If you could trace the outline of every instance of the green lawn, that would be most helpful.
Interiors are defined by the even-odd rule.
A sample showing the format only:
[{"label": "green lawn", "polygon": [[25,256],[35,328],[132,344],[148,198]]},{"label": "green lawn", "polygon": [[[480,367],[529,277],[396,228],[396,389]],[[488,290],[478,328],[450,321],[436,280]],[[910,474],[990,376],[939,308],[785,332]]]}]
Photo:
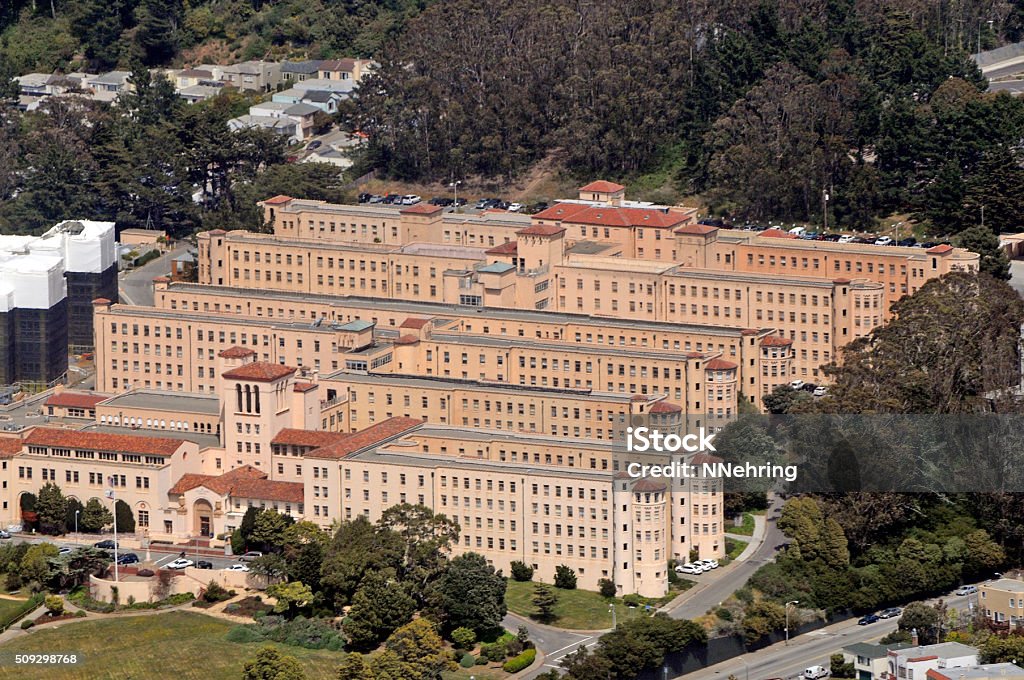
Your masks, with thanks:
[{"label": "green lawn", "polygon": [[7,614],[17,609],[23,605],[24,600],[13,600],[4,598],[0,598],[0,620],[4,619]]},{"label": "green lawn", "polygon": [[754,515],[748,512],[743,514],[743,522],[741,526],[727,526],[726,531],[734,534],[750,536],[752,535],[755,527]]},{"label": "green lawn", "polygon": [[740,555],[748,545],[748,543],[726,537],[725,543],[727,554],[730,559],[734,559]]},{"label": "green lawn", "polygon": [[[21,680],[110,679],[174,678],[178,680],[237,680],[241,675],[244,663],[253,657],[262,643],[239,644],[225,641],[225,634],[234,626],[229,622],[197,613],[174,611],[150,616],[127,617],[62,624],[57,628],[41,628],[0,646],[5,658],[14,653],[79,653],[84,661],[73,667],[41,666],[35,667],[0,665],[0,678],[17,678]],[[329,678],[334,676],[343,654],[324,650],[312,650],[273,644],[279,649],[298,658],[310,678]]]},{"label": "green lawn", "polygon": [[[586,630],[597,630],[611,628],[612,618],[609,608],[609,603],[614,602],[618,623],[642,614],[644,610],[643,605],[631,609],[619,598],[605,598],[596,592],[577,589],[571,590],[553,589],[558,596],[558,602],[554,610],[556,618],[549,624],[564,628]],[[519,582],[509,579],[506,594],[506,603],[510,611],[523,616],[532,617],[535,610],[532,600],[535,582]],[[652,606],[660,606],[660,602],[653,602]],[[674,597],[677,593],[673,593],[667,599]]]}]

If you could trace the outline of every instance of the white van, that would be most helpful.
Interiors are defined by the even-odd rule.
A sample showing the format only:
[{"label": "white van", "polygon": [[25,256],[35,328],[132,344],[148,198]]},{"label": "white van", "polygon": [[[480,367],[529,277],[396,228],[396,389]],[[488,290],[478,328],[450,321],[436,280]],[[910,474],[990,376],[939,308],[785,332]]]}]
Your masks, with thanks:
[{"label": "white van", "polygon": [[790,229],[788,233],[789,233],[798,237],[803,237],[806,233],[806,228],[798,226]]},{"label": "white van", "polygon": [[819,665],[806,668],[803,672],[802,677],[805,680],[818,680],[822,678],[826,678],[830,676],[830,670],[824,667]]}]

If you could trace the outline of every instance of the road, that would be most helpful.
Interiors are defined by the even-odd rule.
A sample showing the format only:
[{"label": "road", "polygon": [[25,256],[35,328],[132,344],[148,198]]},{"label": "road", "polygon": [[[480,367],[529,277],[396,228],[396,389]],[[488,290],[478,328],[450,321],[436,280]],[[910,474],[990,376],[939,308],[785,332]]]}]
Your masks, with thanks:
[{"label": "road", "polygon": [[[687,680],[723,680],[731,674],[742,680],[764,680],[768,678],[796,679],[808,666],[817,665],[829,667],[830,655],[840,652],[842,647],[859,642],[874,642],[896,629],[898,619],[894,618],[863,626],[857,625],[857,620],[853,619],[794,637],[788,645],[780,643],[686,675]],[[968,596],[943,598],[950,608],[967,609]]]},{"label": "road", "polygon": [[1019,57],[1012,60],[995,64],[991,68],[986,66],[983,70],[983,75],[991,81],[995,79],[1014,75],[1024,73],[1024,57]]},{"label": "road", "polygon": [[521,626],[526,626],[534,644],[544,655],[543,663],[523,677],[527,680],[541,674],[560,667],[560,662],[563,657],[576,651],[580,646],[591,647],[596,644],[601,635],[608,631],[578,633],[542,625],[511,613],[506,615],[503,623],[504,629],[515,632]]},{"label": "road", "polygon": [[128,304],[146,306],[153,306],[154,300],[152,285],[152,279],[158,276],[165,275],[170,271],[170,263],[173,258],[185,253],[190,246],[187,242],[181,242],[171,250],[139,268],[119,274],[119,292],[121,301]]},{"label": "road", "polygon": [[[700,582],[701,576],[694,577],[699,583],[692,590],[693,594],[668,612],[671,617],[691,619],[703,615],[710,609],[716,607],[738,589],[743,586],[758,568],[764,564],[773,561],[777,550],[788,541],[776,525],[776,520],[784,502],[779,496],[772,496],[772,502],[766,514],[766,528],[764,540],[751,556],[742,562],[735,562],[722,570],[720,575],[712,572],[706,584]],[[712,581],[710,577],[718,577]]]},{"label": "road", "polygon": [[[14,535],[13,542],[40,543],[47,542],[62,546],[74,547],[92,546],[97,541],[78,541],[65,538],[34,536]],[[155,566],[160,567],[179,557],[185,546],[153,546],[150,550],[150,556]],[[195,561],[200,559],[208,561],[213,564],[214,569],[221,569],[238,562],[237,557],[213,556],[201,555],[197,556],[191,551],[186,549],[186,558]],[[119,554],[129,552],[137,554],[140,560],[145,560],[146,550],[126,546],[119,550]],[[111,537],[104,535],[104,539]]]},{"label": "road", "polygon": [[988,89],[991,92],[1007,91],[1013,94],[1024,94],[1024,80],[1018,79],[1013,80],[994,82],[990,82]]}]

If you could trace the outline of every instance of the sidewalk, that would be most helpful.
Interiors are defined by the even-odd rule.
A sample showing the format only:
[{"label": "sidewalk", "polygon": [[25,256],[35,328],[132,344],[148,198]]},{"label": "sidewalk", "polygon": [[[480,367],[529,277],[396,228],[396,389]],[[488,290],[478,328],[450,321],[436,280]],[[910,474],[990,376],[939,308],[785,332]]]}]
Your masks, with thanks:
[{"label": "sidewalk", "polygon": [[755,526],[752,535],[748,536],[726,532],[727,537],[736,540],[747,542],[747,545],[743,552],[734,559],[733,562],[741,562],[747,560],[760,546],[763,542],[766,531],[766,514],[753,515]]}]

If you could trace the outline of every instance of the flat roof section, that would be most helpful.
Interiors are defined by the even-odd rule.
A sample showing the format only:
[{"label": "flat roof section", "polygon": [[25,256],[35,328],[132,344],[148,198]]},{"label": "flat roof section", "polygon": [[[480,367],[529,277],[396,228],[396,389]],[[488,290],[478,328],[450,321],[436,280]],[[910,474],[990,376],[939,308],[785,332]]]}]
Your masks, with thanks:
[{"label": "flat roof section", "polygon": [[191,413],[203,415],[217,416],[220,412],[220,400],[218,396],[194,393],[176,393],[172,392],[140,389],[120,394],[103,401],[101,405],[117,408],[135,408],[151,410],[161,410],[173,413]]}]

